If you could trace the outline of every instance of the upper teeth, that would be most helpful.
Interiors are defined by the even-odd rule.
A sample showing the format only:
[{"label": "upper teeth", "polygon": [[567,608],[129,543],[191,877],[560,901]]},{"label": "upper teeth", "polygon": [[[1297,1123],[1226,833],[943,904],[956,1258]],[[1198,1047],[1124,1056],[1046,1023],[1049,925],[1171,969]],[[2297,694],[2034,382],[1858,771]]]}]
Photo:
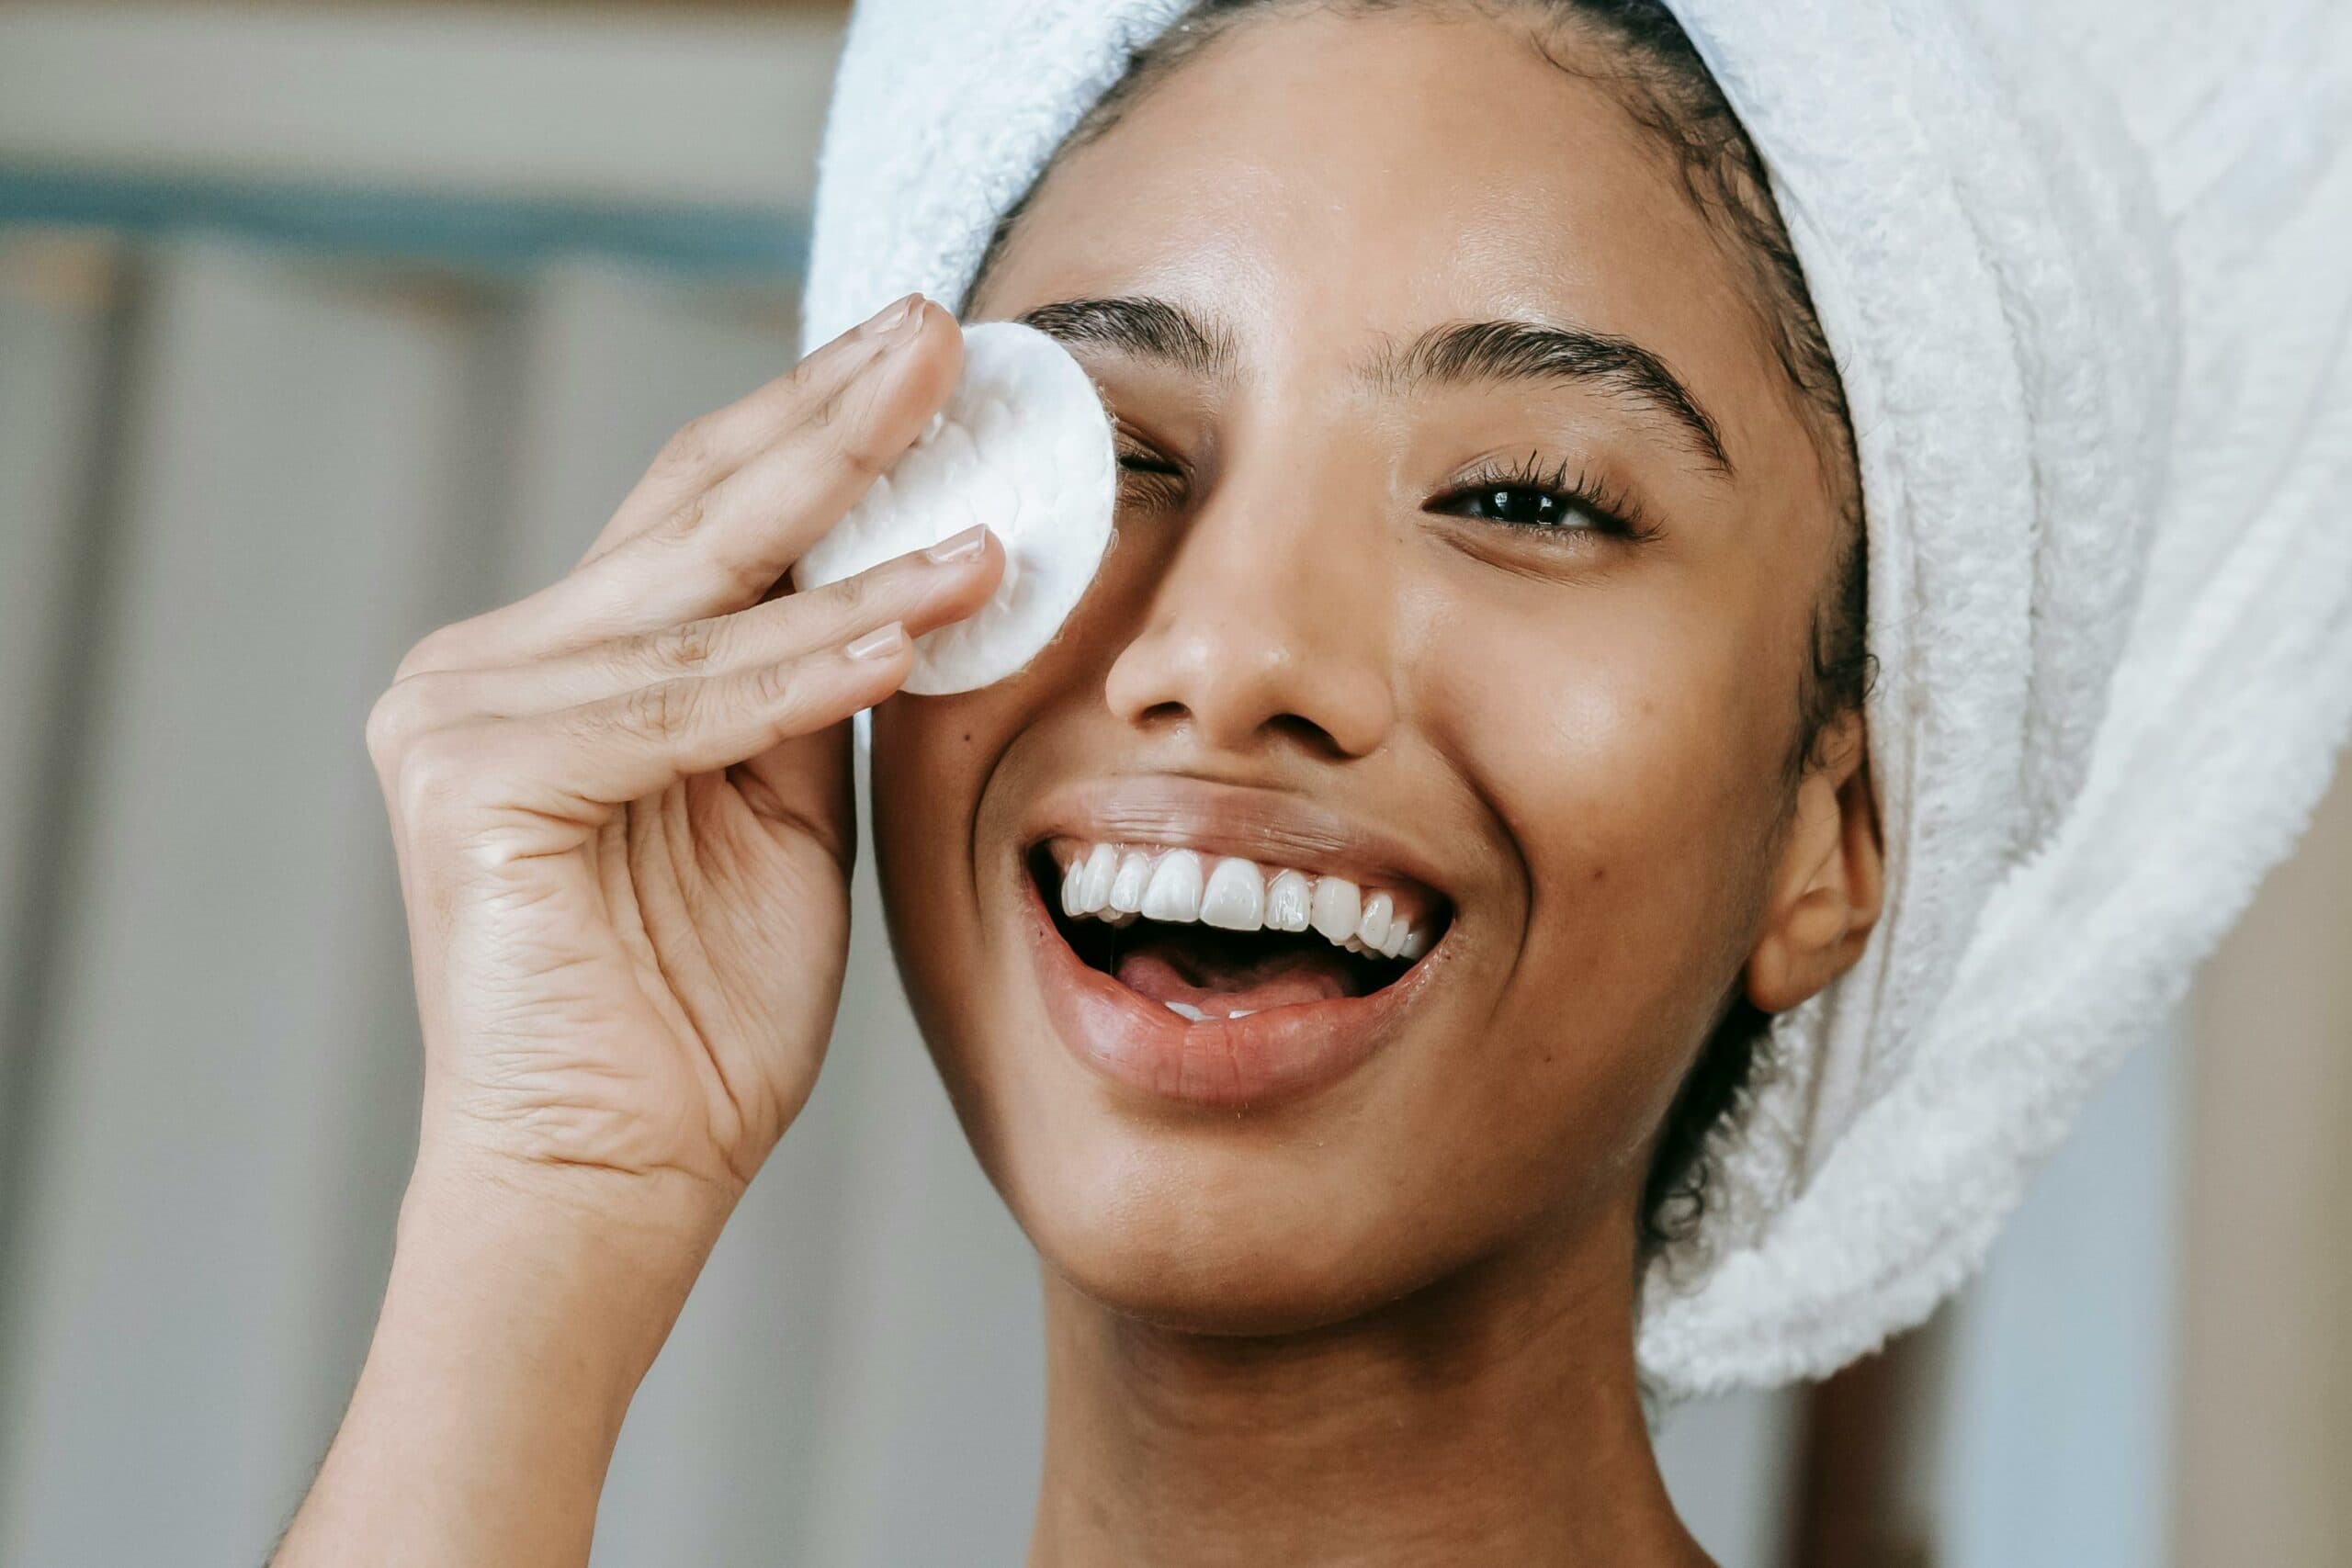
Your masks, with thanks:
[{"label": "upper teeth", "polygon": [[1136,916],[1165,922],[1199,922],[1227,930],[1317,931],[1334,943],[1361,953],[1417,960],[1428,947],[1427,930],[1416,930],[1390,891],[1364,891],[1347,878],[1285,868],[1266,869],[1249,860],[1227,856],[1204,866],[1204,857],[1192,850],[1125,847],[1097,842],[1071,859],[1064,873],[1059,898],[1065,914],[1123,922]]}]

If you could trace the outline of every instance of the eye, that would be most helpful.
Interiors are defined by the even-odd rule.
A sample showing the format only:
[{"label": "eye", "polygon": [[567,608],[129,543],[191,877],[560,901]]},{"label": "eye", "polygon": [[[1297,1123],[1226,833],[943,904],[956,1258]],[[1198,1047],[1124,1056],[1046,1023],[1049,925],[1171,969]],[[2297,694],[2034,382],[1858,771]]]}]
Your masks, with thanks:
[{"label": "eye", "polygon": [[1117,429],[1115,442],[1116,460],[1121,472],[1122,502],[1154,507],[1172,506],[1182,501],[1186,475],[1183,466],[1136,437],[1123,425]]},{"label": "eye", "polygon": [[1571,499],[1551,491],[1515,485],[1498,485],[1459,493],[1448,509],[1457,514],[1533,527],[1555,527],[1577,520]]},{"label": "eye", "polygon": [[1570,534],[1592,533],[1631,540],[1648,536],[1632,497],[1610,492],[1581,473],[1572,475],[1565,463],[1545,469],[1534,453],[1526,458],[1508,466],[1487,465],[1427,504],[1430,512],[1492,523],[1533,533]]}]

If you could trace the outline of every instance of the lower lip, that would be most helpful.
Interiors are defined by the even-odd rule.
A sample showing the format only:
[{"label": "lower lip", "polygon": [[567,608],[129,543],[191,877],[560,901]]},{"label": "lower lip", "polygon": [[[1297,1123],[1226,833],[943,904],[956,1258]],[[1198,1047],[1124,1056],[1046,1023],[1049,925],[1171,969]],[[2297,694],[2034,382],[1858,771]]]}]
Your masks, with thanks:
[{"label": "lower lip", "polygon": [[1398,1032],[1405,1015],[1428,985],[1442,955],[1442,943],[1395,982],[1368,996],[1281,1007],[1238,1018],[1188,1021],[1086,964],[1057,931],[1032,877],[1023,874],[1026,927],[1048,1016],[1064,1043],[1080,1062],[1127,1087],[1158,1099],[1210,1108],[1256,1107],[1302,1098],[1345,1077]]}]

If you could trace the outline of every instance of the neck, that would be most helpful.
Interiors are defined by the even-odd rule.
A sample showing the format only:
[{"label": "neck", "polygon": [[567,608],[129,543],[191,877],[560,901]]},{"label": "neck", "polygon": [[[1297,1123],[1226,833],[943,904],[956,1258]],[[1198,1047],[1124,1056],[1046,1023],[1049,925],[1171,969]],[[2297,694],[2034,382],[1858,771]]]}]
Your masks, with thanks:
[{"label": "neck", "polygon": [[1650,1445],[1634,1369],[1631,1251],[1602,1236],[1596,1258],[1493,1259],[1376,1312],[1334,1326],[1281,1337],[1208,1336],[1156,1327],[1108,1310],[1047,1273],[1047,1450],[1030,1568],[1082,1568],[1109,1562],[1161,1568],[1267,1562],[1353,1565],[1421,1563],[1696,1568],[1707,1562],[1675,1517]]}]

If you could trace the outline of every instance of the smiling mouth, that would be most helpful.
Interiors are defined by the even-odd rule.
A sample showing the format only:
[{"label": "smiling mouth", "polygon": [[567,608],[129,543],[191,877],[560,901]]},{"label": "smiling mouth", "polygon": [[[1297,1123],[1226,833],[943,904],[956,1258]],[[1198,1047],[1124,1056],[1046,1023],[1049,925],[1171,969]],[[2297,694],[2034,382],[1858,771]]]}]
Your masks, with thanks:
[{"label": "smiling mouth", "polygon": [[1361,883],[1332,872],[1266,864],[1163,844],[1091,842],[1064,838],[1042,841],[1030,851],[1029,868],[1054,929],[1085,966],[1189,1023],[1227,1021],[1376,995],[1402,980],[1442,937],[1448,914],[1442,897],[1423,888]]}]

